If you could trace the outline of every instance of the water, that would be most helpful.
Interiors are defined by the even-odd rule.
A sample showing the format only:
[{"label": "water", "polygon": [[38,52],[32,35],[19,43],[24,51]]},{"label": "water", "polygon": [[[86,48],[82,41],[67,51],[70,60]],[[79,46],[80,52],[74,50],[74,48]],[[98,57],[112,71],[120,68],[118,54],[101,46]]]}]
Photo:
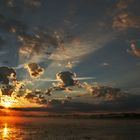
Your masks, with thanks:
[{"label": "water", "polygon": [[24,117],[0,117],[0,140],[140,140],[140,120],[116,120],[100,119],[92,120],[76,119],[72,119],[50,118],[46,118]]}]

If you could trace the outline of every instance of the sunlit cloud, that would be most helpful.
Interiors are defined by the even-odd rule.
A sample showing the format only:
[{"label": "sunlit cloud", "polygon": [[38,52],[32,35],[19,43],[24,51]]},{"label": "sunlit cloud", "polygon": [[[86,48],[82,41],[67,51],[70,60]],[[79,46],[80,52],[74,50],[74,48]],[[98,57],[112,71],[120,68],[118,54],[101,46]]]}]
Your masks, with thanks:
[{"label": "sunlit cloud", "polygon": [[25,70],[26,68],[32,78],[37,78],[41,76],[44,72],[44,69],[39,66],[38,64],[34,63],[28,63],[30,64],[25,64],[24,68],[25,66]]}]

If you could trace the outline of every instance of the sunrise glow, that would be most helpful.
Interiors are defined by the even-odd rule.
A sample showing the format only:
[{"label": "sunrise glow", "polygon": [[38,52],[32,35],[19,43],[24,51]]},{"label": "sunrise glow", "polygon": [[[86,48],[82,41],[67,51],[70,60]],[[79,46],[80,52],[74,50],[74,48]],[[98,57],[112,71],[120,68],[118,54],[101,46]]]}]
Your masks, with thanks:
[{"label": "sunrise glow", "polygon": [[3,103],[3,105],[6,109],[7,108],[11,107],[11,102],[9,101],[7,101]]},{"label": "sunrise glow", "polygon": [[13,99],[7,96],[3,96],[5,97],[1,97],[1,104],[4,108],[8,108],[12,107],[14,102]]}]

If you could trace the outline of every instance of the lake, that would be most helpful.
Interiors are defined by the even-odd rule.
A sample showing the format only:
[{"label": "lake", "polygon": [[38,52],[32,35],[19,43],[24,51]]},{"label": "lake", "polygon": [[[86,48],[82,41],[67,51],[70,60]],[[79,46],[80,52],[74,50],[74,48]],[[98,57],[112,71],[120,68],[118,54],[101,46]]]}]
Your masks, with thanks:
[{"label": "lake", "polygon": [[57,118],[25,117],[12,117],[8,116],[10,117],[0,117],[0,140],[140,140],[140,120],[128,119],[129,120],[119,119],[83,119]]}]

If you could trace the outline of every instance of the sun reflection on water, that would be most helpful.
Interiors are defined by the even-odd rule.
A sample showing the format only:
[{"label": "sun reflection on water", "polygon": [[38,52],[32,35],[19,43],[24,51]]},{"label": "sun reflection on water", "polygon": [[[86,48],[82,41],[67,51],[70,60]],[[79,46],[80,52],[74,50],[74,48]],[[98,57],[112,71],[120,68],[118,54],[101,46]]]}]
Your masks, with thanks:
[{"label": "sun reflection on water", "polygon": [[21,139],[18,133],[18,129],[17,128],[13,126],[9,126],[8,123],[3,123],[2,125],[1,123],[0,134],[0,140],[21,140]]},{"label": "sun reflection on water", "polygon": [[6,138],[8,137],[9,129],[7,126],[7,123],[4,124],[3,132],[3,136],[1,137]]}]

